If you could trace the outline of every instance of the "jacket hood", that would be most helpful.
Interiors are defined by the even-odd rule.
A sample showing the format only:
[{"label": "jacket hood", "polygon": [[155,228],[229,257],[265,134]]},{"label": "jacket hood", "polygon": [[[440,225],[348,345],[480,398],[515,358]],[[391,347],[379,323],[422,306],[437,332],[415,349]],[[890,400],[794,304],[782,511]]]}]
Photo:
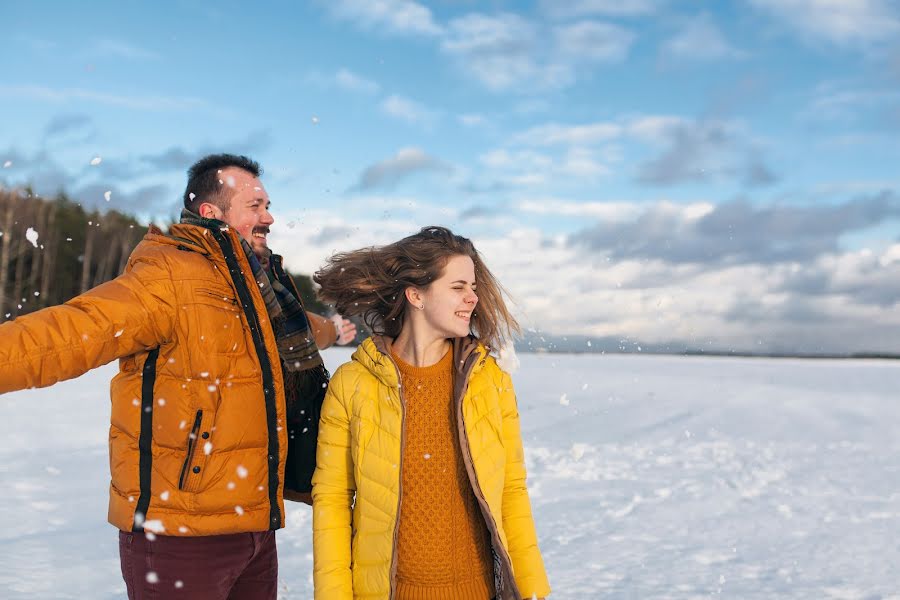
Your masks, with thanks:
[{"label": "jacket hood", "polygon": [[[386,336],[377,335],[365,339],[350,358],[364,367],[386,386],[396,388],[399,384],[399,372],[391,356],[390,349],[393,339]],[[474,357],[479,362],[473,367],[476,371],[480,369],[489,351],[473,336],[468,336],[464,338],[453,338],[452,343],[452,351],[454,355],[454,366],[457,373],[464,373],[466,364]]]}]

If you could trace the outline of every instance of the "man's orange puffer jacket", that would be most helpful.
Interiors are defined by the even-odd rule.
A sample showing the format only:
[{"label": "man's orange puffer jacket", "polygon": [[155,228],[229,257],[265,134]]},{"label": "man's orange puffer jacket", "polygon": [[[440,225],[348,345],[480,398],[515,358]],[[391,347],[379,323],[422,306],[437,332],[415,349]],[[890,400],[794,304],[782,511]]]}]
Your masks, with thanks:
[{"label": "man's orange puffer jacket", "polygon": [[65,303],[0,325],[0,392],[52,385],[120,357],[120,370],[111,383],[110,467],[111,471],[109,521],[123,531],[147,531],[176,536],[197,536],[278,529],[284,525],[283,473],[287,448],[282,374],[275,339],[264,303],[236,231],[225,226],[210,228],[176,224],[167,236],[152,228],[133,253],[123,275]]}]

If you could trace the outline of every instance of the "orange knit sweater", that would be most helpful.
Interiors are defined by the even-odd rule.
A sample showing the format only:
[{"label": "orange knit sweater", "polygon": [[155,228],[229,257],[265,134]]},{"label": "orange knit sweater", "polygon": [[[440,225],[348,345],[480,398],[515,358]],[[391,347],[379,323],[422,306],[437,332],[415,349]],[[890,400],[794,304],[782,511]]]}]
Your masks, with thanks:
[{"label": "orange knit sweater", "polygon": [[448,351],[438,363],[428,367],[413,367],[392,353],[400,371],[402,390],[405,400],[405,442],[402,467],[402,489],[397,554],[397,600],[487,600],[493,596],[493,567],[489,534],[471,488],[461,454],[453,398],[452,352]]}]

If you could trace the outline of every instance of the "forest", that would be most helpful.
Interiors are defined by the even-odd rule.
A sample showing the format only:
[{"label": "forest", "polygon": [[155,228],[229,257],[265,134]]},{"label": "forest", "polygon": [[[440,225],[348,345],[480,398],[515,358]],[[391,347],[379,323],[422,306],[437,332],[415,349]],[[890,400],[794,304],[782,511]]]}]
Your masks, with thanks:
[{"label": "forest", "polygon": [[[75,296],[114,278],[123,272],[132,251],[146,233],[147,225],[140,223],[134,216],[114,210],[88,210],[62,192],[51,198],[40,197],[27,189],[0,190],[0,323],[46,307],[63,303]],[[327,308],[316,300],[311,277],[294,274],[306,307],[314,312],[325,313]],[[164,231],[169,224],[162,224]]]}]

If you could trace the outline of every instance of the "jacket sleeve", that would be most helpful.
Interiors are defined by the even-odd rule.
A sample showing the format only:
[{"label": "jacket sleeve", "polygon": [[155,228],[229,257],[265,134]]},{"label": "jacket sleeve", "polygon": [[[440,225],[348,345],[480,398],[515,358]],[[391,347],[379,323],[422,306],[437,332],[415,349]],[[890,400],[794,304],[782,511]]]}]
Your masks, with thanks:
[{"label": "jacket sleeve", "polygon": [[550,593],[550,586],[540,552],[526,484],[526,471],[515,392],[509,375],[502,372],[500,398],[502,412],[504,445],[506,449],[505,481],[502,505],[503,528],[506,534],[509,554],[512,562],[516,584],[523,598],[544,597]]},{"label": "jacket sleeve", "polygon": [[319,349],[325,349],[334,345],[337,339],[337,332],[333,322],[329,319],[320,315],[307,311],[305,312],[310,325],[316,344]]},{"label": "jacket sleeve", "polygon": [[351,507],[356,486],[353,473],[351,450],[350,414],[348,410],[345,381],[347,373],[340,368],[331,380],[322,406],[317,445],[317,465],[312,479],[314,572],[314,595],[317,600],[353,600],[353,591],[351,565],[351,537],[352,511]]},{"label": "jacket sleeve", "polygon": [[172,336],[175,316],[175,297],[171,275],[165,265],[145,259],[134,263],[126,273],[60,305],[44,309],[0,325],[0,393],[34,387],[45,387],[62,380],[73,378],[115,359],[158,346]]}]

